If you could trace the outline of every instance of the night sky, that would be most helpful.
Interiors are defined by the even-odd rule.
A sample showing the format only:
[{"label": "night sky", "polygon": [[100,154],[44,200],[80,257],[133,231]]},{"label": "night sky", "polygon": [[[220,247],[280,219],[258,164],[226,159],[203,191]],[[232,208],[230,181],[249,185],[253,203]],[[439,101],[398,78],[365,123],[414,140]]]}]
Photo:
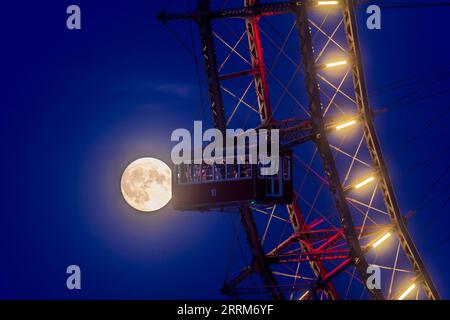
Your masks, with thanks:
[{"label": "night sky", "polygon": [[[219,291],[225,279],[228,258],[233,239],[229,216],[223,213],[172,212],[169,206],[157,214],[138,214],[125,203],[120,193],[119,178],[127,164],[140,157],[151,156],[170,162],[170,133],[178,127],[190,128],[201,115],[195,67],[192,57],[156,18],[166,1],[135,0],[131,1],[40,1],[4,2],[0,21],[1,47],[1,64],[0,137],[2,150],[1,165],[3,176],[0,195],[0,298],[63,299],[118,299],[223,298]],[[450,298],[449,218],[447,205],[449,172],[442,178],[421,206],[422,196],[448,166],[450,151],[415,169],[421,162],[449,148],[449,113],[445,114],[409,145],[401,147],[432,120],[447,109],[450,84],[449,8],[386,10],[382,11],[382,30],[370,31],[364,27],[365,11],[359,11],[361,44],[365,71],[372,108],[386,110],[376,118],[376,126],[402,212],[416,211],[408,226],[429,271],[443,298]],[[411,96],[411,92],[422,86],[383,91],[387,84],[447,64],[438,71],[446,76]],[[74,2],[82,9],[82,31],[69,31],[66,27],[66,7]],[[66,290],[66,267],[72,264],[80,265],[82,272],[82,291]],[[175,24],[181,35],[189,43],[184,24]],[[187,2],[179,0],[175,6],[180,11],[187,9]]]}]

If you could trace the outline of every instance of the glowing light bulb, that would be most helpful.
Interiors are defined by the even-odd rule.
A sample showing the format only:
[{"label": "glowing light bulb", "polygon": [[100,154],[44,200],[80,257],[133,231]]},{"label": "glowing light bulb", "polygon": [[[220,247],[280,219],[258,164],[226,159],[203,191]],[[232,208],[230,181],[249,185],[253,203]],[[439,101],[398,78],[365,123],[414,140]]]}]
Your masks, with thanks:
[{"label": "glowing light bulb", "polygon": [[318,6],[333,5],[337,5],[338,3],[338,1],[318,1],[317,4]]},{"label": "glowing light bulb", "polygon": [[299,299],[299,300],[303,300],[308,296],[309,292],[309,290],[305,292]]},{"label": "glowing light bulb", "polygon": [[355,185],[355,189],[359,189],[364,186],[375,180],[375,178],[376,177],[372,176],[370,177],[369,177]]},{"label": "glowing light bulb", "polygon": [[336,130],[338,131],[345,128],[353,125],[356,124],[356,120],[352,120],[347,122],[336,126]]},{"label": "glowing light bulb", "polygon": [[410,294],[416,287],[416,284],[414,283],[412,284],[408,287],[408,289],[397,299],[400,300],[404,300],[404,298]]},{"label": "glowing light bulb", "polygon": [[325,64],[325,68],[327,68],[327,69],[340,66],[348,64],[346,60],[342,60],[340,61],[339,61],[328,63]]},{"label": "glowing light bulb", "polygon": [[378,246],[392,235],[390,234],[392,233],[388,232],[379,239],[372,245],[374,249],[375,248],[378,247]]}]

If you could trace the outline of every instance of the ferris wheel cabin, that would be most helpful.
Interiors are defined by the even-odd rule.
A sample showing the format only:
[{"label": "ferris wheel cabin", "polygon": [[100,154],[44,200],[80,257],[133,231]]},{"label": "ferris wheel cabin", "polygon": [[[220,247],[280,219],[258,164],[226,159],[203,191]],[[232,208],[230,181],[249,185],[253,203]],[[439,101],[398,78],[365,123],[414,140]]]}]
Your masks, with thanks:
[{"label": "ferris wheel cabin", "polygon": [[261,165],[245,163],[241,164],[183,164],[175,166],[173,177],[173,192],[172,203],[175,210],[200,210],[217,209],[244,204],[290,204],[293,200],[292,165],[292,152],[281,154],[278,173],[274,175],[261,175]]}]

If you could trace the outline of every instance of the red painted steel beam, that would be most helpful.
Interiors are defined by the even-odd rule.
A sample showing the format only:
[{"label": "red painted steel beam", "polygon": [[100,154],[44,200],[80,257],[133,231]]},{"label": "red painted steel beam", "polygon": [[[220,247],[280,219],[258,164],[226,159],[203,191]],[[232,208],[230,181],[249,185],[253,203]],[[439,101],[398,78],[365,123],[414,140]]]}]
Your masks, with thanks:
[{"label": "red painted steel beam", "polygon": [[[301,234],[299,243],[305,252],[309,252],[313,250],[311,245],[309,237],[301,232],[308,230],[304,220],[299,205],[298,207],[297,197],[295,194],[294,203],[287,207],[293,227],[295,232],[297,232]],[[317,259],[313,259],[310,263],[311,268],[320,281],[328,273],[325,267],[321,261]],[[334,300],[339,299],[339,295],[332,282],[326,284],[326,288],[324,291],[329,300]]]},{"label": "red painted steel beam", "polygon": [[[245,19],[250,56],[253,67],[257,71],[254,75],[254,82],[261,121],[262,125],[271,120],[272,114],[272,110],[270,104],[269,91],[266,74],[263,55],[260,32],[258,23],[259,21],[259,16],[252,16]],[[260,2],[257,0],[244,0],[244,8],[251,8],[255,6]]]}]

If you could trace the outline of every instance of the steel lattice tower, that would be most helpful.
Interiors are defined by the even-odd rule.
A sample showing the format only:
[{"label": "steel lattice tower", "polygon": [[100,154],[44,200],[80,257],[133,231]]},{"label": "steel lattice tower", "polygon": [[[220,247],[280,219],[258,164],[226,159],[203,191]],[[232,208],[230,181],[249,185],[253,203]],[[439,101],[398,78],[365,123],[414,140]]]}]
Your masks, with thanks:
[{"label": "steel lattice tower", "polygon": [[[386,299],[438,299],[439,295],[431,280],[406,227],[406,220],[401,214],[373,122],[374,114],[370,109],[360,52],[354,0],[328,1],[299,1],[261,2],[257,0],[225,1],[214,8],[210,0],[198,0],[196,10],[183,14],[162,13],[158,18],[163,21],[191,19],[198,24],[214,125],[222,130],[229,126],[280,129],[283,148],[291,149],[295,152],[296,184],[295,202],[287,206],[242,206],[237,208],[251,252],[251,261],[226,282],[221,292],[234,297],[270,297],[274,299],[356,299],[363,298]],[[382,271],[382,289],[369,289],[366,285],[368,265],[378,265]]]}]

